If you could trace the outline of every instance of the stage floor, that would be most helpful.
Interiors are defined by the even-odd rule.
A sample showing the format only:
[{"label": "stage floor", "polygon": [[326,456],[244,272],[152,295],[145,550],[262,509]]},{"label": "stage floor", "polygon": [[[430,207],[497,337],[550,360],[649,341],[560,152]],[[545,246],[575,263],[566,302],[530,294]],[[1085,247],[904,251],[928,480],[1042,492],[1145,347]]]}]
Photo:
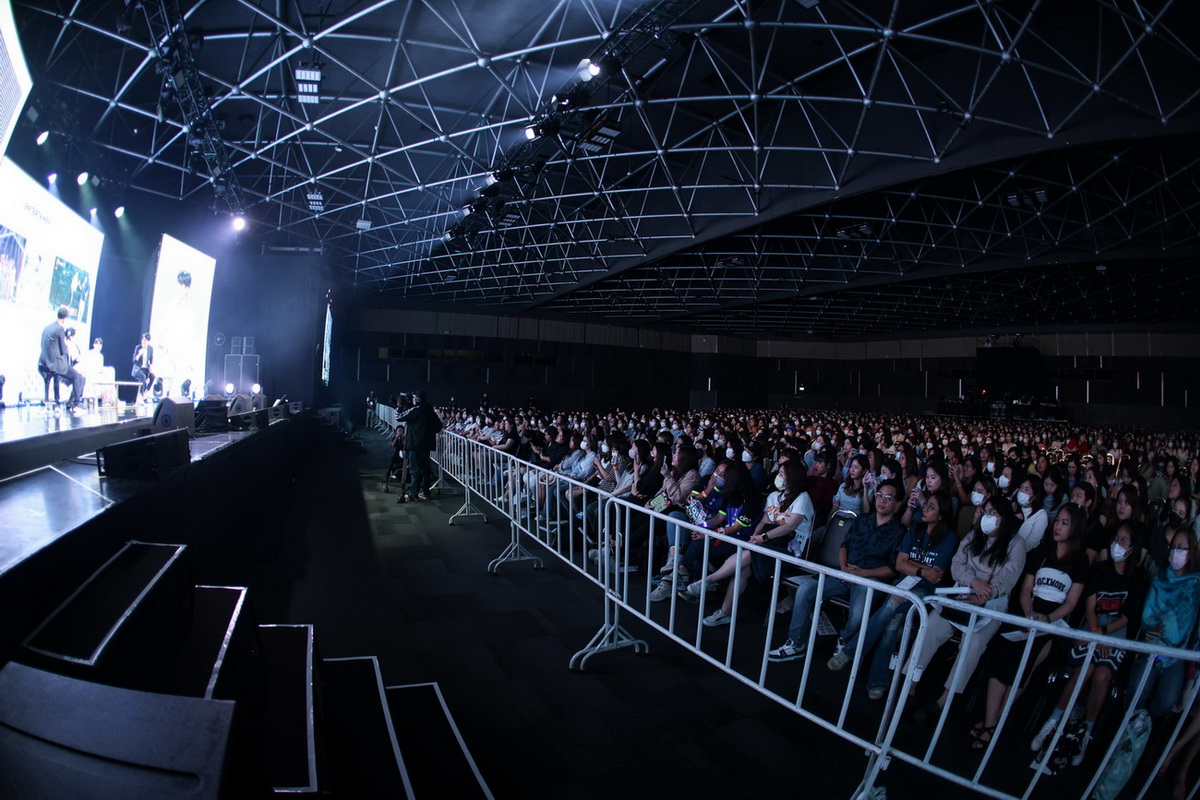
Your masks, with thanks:
[{"label": "stage floor", "polygon": [[[110,506],[142,491],[152,482],[129,479],[101,478],[94,449],[75,452],[71,442],[87,443],[103,433],[128,440],[148,430],[155,406],[128,407],[122,413],[110,407],[73,414],[39,406],[25,406],[0,409],[0,459],[29,458],[40,451],[48,454],[42,465],[0,481],[0,575]],[[250,434],[242,431],[205,435],[190,441],[191,461],[196,462]]]}]

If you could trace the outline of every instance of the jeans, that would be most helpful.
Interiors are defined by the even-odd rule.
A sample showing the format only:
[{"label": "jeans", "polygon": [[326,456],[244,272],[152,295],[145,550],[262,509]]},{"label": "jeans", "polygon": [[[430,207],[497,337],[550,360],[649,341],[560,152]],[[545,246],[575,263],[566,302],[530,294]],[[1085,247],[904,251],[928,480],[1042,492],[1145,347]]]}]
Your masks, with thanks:
[{"label": "jeans", "polygon": [[[672,523],[666,523],[666,531],[668,542],[668,547],[675,547],[680,550],[687,545],[690,540],[690,531],[683,529]],[[667,516],[685,522],[690,522],[689,518],[684,512],[678,511],[671,511]]]},{"label": "jeans", "polygon": [[810,627],[812,623],[813,610],[818,600],[822,601],[835,597],[849,597],[849,620],[839,632],[839,637],[842,642],[848,642],[851,637],[857,637],[865,614],[865,604],[868,587],[864,585],[846,583],[834,577],[826,576],[823,589],[818,599],[819,581],[815,578],[808,578],[801,582],[797,589],[791,620],[788,631],[788,638],[794,643],[799,645],[807,642]]},{"label": "jeans", "polygon": [[428,451],[420,450],[406,450],[406,457],[408,464],[414,492],[427,493],[432,480],[432,476],[428,458]]},{"label": "jeans", "polygon": [[1131,692],[1135,692],[1147,668],[1151,668],[1151,673],[1141,694],[1133,700],[1135,708],[1147,708],[1152,720],[1157,720],[1171,711],[1180,697],[1185,681],[1185,662],[1173,660],[1165,666],[1155,657],[1150,659],[1138,658],[1134,665],[1129,685]]},{"label": "jeans", "polygon": [[[859,644],[865,652],[873,645],[877,647],[871,663],[867,686],[868,690],[877,689],[886,690],[892,679],[891,656],[895,651],[902,633],[911,602],[892,596],[878,609],[871,615]],[[856,648],[847,647],[846,654],[852,656]]]}]

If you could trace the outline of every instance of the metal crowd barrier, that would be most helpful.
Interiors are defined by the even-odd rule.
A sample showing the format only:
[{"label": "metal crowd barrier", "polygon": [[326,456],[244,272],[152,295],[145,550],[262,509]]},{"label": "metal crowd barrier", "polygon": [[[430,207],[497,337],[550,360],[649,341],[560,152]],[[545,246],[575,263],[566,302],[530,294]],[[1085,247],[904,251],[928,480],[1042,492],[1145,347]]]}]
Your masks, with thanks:
[{"label": "metal crowd barrier", "polygon": [[[966,695],[951,694],[928,739],[909,734],[906,711],[913,686],[922,676],[900,668],[922,646],[934,608],[955,608],[971,616],[959,645],[967,647],[981,619],[997,619],[1023,630],[1088,644],[1085,667],[1093,663],[1096,645],[1109,644],[1129,651],[1127,663],[1136,657],[1181,659],[1193,664],[1200,659],[1195,651],[1170,649],[1032,621],[936,595],[922,598],[901,589],[723,535],[614,498],[590,486],[517,459],[486,444],[446,431],[438,436],[441,473],[464,486],[465,502],[449,521],[488,517],[483,508],[490,507],[509,521],[510,543],[487,567],[494,574],[505,563],[528,560],[541,569],[543,555],[557,557],[597,585],[604,597],[603,623],[591,641],[571,658],[569,668],[583,670],[595,654],[629,647],[645,653],[650,647],[621,624],[623,613],[641,621],[726,673],[827,731],[862,748],[868,759],[855,798],[881,798],[888,768],[896,761],[989,797],[1028,799],[1045,778],[1047,764],[1069,720],[1065,715],[1039,758],[1029,750],[1031,733],[997,746],[1007,728],[1022,727],[1013,712],[1016,694],[1009,691],[992,737],[976,760],[960,756],[962,736],[947,729],[954,706],[966,702]],[[885,699],[866,710],[853,696],[866,690],[857,677],[869,667],[868,653],[857,647],[840,696],[812,688],[813,662],[825,663],[813,653],[823,612],[820,601],[813,606],[807,656],[799,664],[770,662],[768,652],[784,639],[775,636],[776,608],[788,572],[806,572],[821,584],[833,580],[867,586],[864,630],[875,600],[909,601]],[[725,558],[748,550],[770,563],[770,593],[765,620],[739,615],[745,596],[735,592],[729,626],[707,627],[701,624],[708,596],[738,582],[747,566],[739,559],[732,579],[716,590],[703,589],[694,615],[675,587],[668,601],[653,603],[649,596],[667,554],[662,541],[667,523],[704,536],[702,572],[691,579],[705,580]],[[1092,743],[1089,753],[1104,751],[1098,766],[1065,792],[1057,783],[1056,796],[1090,798],[1134,719],[1135,708],[1122,706],[1120,724],[1111,739]],[[1150,792],[1167,752],[1190,720],[1186,713],[1170,721],[1168,736],[1159,735],[1160,749],[1144,756],[1141,786],[1128,787],[1122,797],[1143,798]],[[1023,673],[1043,637],[1027,637],[1018,671]],[[644,570],[631,533],[639,526],[646,526]],[[1025,775],[1011,769],[1012,747],[1022,748]],[[1191,710],[1200,680],[1186,690],[1183,707]],[[1084,700],[1083,681],[1075,687],[1068,709]],[[1151,674],[1149,668],[1128,696],[1137,696]],[[1200,788],[1199,780],[1189,787],[1193,797]],[[1036,731],[1046,714],[1032,721]]]}]

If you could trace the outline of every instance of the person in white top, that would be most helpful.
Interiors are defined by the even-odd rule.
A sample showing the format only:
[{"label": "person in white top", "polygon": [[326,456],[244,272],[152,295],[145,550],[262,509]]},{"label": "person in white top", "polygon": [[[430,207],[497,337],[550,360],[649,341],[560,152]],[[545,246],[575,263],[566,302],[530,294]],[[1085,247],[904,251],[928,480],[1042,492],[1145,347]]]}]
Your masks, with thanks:
[{"label": "person in white top", "polygon": [[1042,478],[1035,473],[1030,473],[1018,486],[1014,501],[1021,524],[1017,534],[1019,539],[1025,543],[1026,552],[1034,550],[1041,544],[1048,525],[1049,517],[1044,507],[1045,495]]},{"label": "person in white top", "polygon": [[[801,557],[806,551],[813,527],[814,511],[811,499],[807,492],[807,475],[802,461],[789,461],[781,464],[774,481],[775,489],[768,497],[764,513],[749,540],[752,544],[780,550],[785,547]],[[703,624],[710,627],[729,624],[732,619],[732,606],[735,596],[742,594],[753,572],[762,580],[769,579],[773,573],[769,565],[771,559],[763,557],[767,564],[752,565],[754,555],[750,549],[741,548],[738,553],[731,556],[708,578],[711,589],[720,581],[737,576],[727,587],[721,607],[703,619]]]}]

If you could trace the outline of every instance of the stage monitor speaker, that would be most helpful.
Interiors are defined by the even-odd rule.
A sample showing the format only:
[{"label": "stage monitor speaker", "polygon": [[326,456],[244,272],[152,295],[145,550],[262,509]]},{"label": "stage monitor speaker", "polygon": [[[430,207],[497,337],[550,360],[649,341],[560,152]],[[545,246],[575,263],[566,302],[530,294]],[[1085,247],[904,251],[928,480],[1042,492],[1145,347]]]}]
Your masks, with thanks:
[{"label": "stage monitor speaker", "polygon": [[102,448],[98,452],[98,467],[100,476],[115,478],[155,479],[173,470],[191,463],[188,433],[185,429],[180,428],[171,431],[144,436]]},{"label": "stage monitor speaker", "polygon": [[195,412],[194,404],[186,397],[164,397],[157,406],[153,419],[151,430],[155,433],[163,432],[179,428],[186,429],[192,437],[196,435]]},{"label": "stage monitor speaker", "polygon": [[198,404],[195,410],[195,422],[197,432],[205,434],[229,431],[229,422],[226,402],[220,395],[210,396]]},{"label": "stage monitor speaker", "polygon": [[288,415],[287,410],[287,406],[277,401],[276,404],[267,409],[268,414],[271,421],[286,419]]},{"label": "stage monitor speaker", "polygon": [[237,394],[233,399],[229,406],[228,413],[230,417],[241,414],[244,414],[253,410],[253,405],[251,396],[247,394]]},{"label": "stage monitor speaker", "polygon": [[288,408],[289,414],[293,415],[302,413],[304,409],[303,401],[288,401]]}]

